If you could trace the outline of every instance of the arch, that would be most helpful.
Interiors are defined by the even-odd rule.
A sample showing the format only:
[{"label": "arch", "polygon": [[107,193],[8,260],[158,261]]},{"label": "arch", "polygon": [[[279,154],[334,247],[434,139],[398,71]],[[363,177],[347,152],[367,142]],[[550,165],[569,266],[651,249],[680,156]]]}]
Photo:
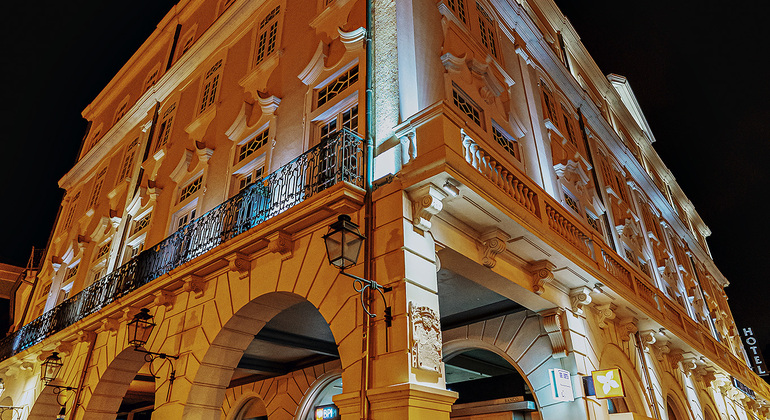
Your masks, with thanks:
[{"label": "arch", "polygon": [[[541,333],[542,328],[539,316],[528,311],[524,311],[446,331],[443,335],[444,341],[443,350],[444,360],[463,352],[474,349],[487,350],[501,357],[514,367],[531,391],[537,407],[542,410],[542,405],[537,390],[542,390],[548,382],[548,369],[555,368],[561,368],[561,363],[551,357],[553,351],[549,339]],[[482,336],[475,335],[474,331],[485,331]]]},{"label": "arch", "polygon": [[[267,418],[267,409],[265,404],[260,395],[254,392],[250,392],[242,396],[243,397],[232,411],[226,417],[227,420],[243,420],[256,417],[256,418],[263,417]],[[251,417],[246,417],[247,414]]]},{"label": "arch", "polygon": [[[233,372],[248,346],[263,327],[279,313],[301,302],[307,302],[317,309],[332,331],[336,345],[340,345],[340,337],[346,337],[355,327],[355,319],[339,319],[352,317],[334,317],[337,313],[343,311],[357,313],[348,304],[355,304],[355,297],[345,293],[345,297],[333,296],[334,305],[325,305],[334,313],[325,313],[322,303],[327,297],[322,295],[319,299],[307,298],[285,290],[265,293],[246,303],[235,311],[214,334],[209,345],[202,349],[199,367],[190,379],[191,383],[183,413],[183,418],[206,418],[219,419],[226,390]],[[335,289],[335,282],[324,286],[329,290]],[[345,360],[341,360],[343,366],[349,365]],[[281,285],[280,279],[274,279]]]},{"label": "arch", "polygon": [[682,408],[681,402],[677,402],[675,397],[671,394],[668,394],[666,400],[666,411],[668,420],[686,420],[687,418],[685,412]]},{"label": "arch", "polygon": [[318,378],[310,387],[303,397],[299,404],[299,408],[295,417],[295,420],[304,420],[310,412],[310,405],[324,389],[329,384],[342,377],[342,370],[335,370],[328,372]]},{"label": "arch", "polygon": [[631,401],[628,407],[630,411],[640,414],[650,415],[649,410],[649,405],[645,400],[644,394],[640,387],[642,383],[642,380],[634,366],[626,354],[621,348],[614,344],[608,344],[603,347],[602,352],[599,357],[599,365],[601,369],[616,368],[620,369],[625,378],[623,387],[627,390],[626,401]]},{"label": "arch", "polygon": [[113,420],[120,407],[126,392],[139,371],[146,362],[143,353],[136,351],[132,346],[124,349],[113,358],[100,376],[88,399],[84,404],[85,418],[99,420]]}]

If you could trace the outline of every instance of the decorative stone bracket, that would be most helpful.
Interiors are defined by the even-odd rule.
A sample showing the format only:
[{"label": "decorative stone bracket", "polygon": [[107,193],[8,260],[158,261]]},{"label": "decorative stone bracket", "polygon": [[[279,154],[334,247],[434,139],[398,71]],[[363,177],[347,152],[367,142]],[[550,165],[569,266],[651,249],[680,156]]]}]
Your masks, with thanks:
[{"label": "decorative stone bracket", "polygon": [[447,194],[439,187],[433,184],[427,184],[409,193],[409,196],[412,202],[412,211],[413,224],[415,227],[424,231],[428,231],[431,227],[430,218],[442,210],[443,206],[442,200],[446,198]]},{"label": "decorative stone bracket", "polygon": [[590,295],[591,289],[587,287],[579,287],[570,290],[569,297],[570,295],[570,301],[573,312],[577,315],[582,315],[584,312],[583,307],[591,303],[592,299]]},{"label": "decorative stone bracket", "polygon": [[632,317],[628,318],[622,319],[619,325],[618,332],[620,339],[625,342],[628,342],[633,334],[635,334],[638,330],[638,320]]},{"label": "decorative stone bracket", "polygon": [[278,231],[266,236],[266,238],[269,242],[268,247],[268,251],[281,254],[282,260],[286,260],[292,257],[293,253],[293,241],[290,233],[282,231]]},{"label": "decorative stone bracket", "polygon": [[172,292],[164,290],[160,290],[154,293],[155,297],[154,304],[157,306],[165,306],[166,310],[170,310],[173,306],[175,302],[175,296]]},{"label": "decorative stone bracket", "polygon": [[641,344],[645,349],[645,351],[649,351],[656,342],[656,330],[648,330],[640,332]]},{"label": "decorative stone bracket", "polygon": [[617,305],[610,303],[605,304],[596,306],[598,321],[598,326],[603,329],[607,328],[612,320],[616,318],[615,310],[617,309]]},{"label": "decorative stone bracket", "polygon": [[533,289],[536,294],[541,295],[545,290],[544,286],[554,280],[553,270],[557,267],[554,264],[546,260],[541,260],[530,264],[529,270],[533,276]]},{"label": "decorative stone bracket", "polygon": [[183,290],[194,294],[195,298],[199,298],[203,296],[205,289],[206,283],[204,278],[200,276],[194,275],[190,275],[184,278],[184,285]]},{"label": "decorative stone bracket", "polygon": [[540,313],[544,328],[551,342],[552,350],[552,358],[557,359],[567,357],[568,351],[561,320],[564,310],[561,308],[552,308],[544,311]]},{"label": "decorative stone bracket", "polygon": [[505,251],[506,249],[506,243],[510,238],[510,236],[504,232],[498,229],[494,229],[481,236],[481,240],[484,246],[484,254],[482,260],[483,265],[489,268],[493,268],[496,264],[496,256]]},{"label": "decorative stone bracket", "polygon": [[[226,257],[229,263],[230,270],[239,272],[239,278],[244,279],[249,275],[250,267],[250,263],[246,255],[236,252]],[[274,243],[271,239],[270,244]]]}]

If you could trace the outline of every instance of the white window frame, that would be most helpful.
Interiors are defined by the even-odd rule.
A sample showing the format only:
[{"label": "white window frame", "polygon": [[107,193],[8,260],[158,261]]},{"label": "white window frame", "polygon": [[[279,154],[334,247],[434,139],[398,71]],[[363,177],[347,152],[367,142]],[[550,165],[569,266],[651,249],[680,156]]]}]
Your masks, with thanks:
[{"label": "white window frame", "polygon": [[[171,223],[169,227],[169,235],[175,232],[184,226],[188,224],[193,220],[199,216],[197,207],[199,201],[197,196],[191,201],[185,205],[174,213],[171,218]],[[183,220],[185,218],[184,223],[180,225],[180,220]]]},{"label": "white window frame", "polygon": [[[263,63],[267,62],[270,58],[280,50],[282,30],[283,28],[282,20],[284,15],[285,5],[281,2],[274,2],[267,6],[255,25],[255,38],[253,56],[253,66],[257,67]],[[272,36],[274,38],[272,42],[268,42],[268,38]]]},{"label": "white window frame", "polygon": [[201,79],[200,93],[198,103],[197,114],[201,115],[216,108],[222,86],[223,72],[225,64],[224,58],[220,58],[204,68],[208,69],[202,74]]}]

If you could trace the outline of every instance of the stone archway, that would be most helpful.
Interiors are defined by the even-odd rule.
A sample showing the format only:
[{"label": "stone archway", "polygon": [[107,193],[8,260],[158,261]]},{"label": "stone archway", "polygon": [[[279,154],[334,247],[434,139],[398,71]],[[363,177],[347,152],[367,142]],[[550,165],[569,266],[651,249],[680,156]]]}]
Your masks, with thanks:
[{"label": "stone archway", "polygon": [[639,414],[651,416],[650,410],[650,406],[641,387],[643,382],[638,372],[631,361],[628,356],[621,348],[614,344],[607,344],[604,347],[599,358],[599,363],[600,369],[605,369],[618,368],[622,373],[624,380],[624,386],[626,390],[626,395],[625,400],[628,404],[629,411]]},{"label": "stone archway", "polygon": [[139,371],[146,362],[143,353],[134,350],[132,346],[124,349],[111,360],[105,370],[101,372],[97,384],[87,393],[88,399],[83,403],[84,411],[83,418],[90,420],[114,420],[129,387]]},{"label": "stone archway", "polygon": [[519,312],[453,329],[443,333],[444,345],[443,350],[445,359],[455,354],[472,349],[480,349],[489,351],[499,355],[518,371],[532,392],[537,407],[541,411],[545,408],[543,402],[549,400],[542,395],[548,382],[548,369],[561,368],[561,363],[552,357],[553,350],[548,336],[542,331],[541,316],[529,311]]},{"label": "stone archway", "polygon": [[[210,343],[201,354],[197,370],[192,377],[183,414],[184,419],[219,419],[222,413],[222,406],[230,379],[245,351],[265,325],[282,312],[302,302],[309,302],[316,309],[321,305],[311,302],[303,297],[289,292],[270,292],[252,300],[237,310],[214,335]],[[324,315],[322,310],[317,310],[331,329],[336,345],[341,345],[337,332],[347,330],[346,336],[357,324],[352,314],[357,314],[356,310],[349,307],[348,303],[356,301],[346,296],[332,315],[343,312],[349,315],[345,317],[339,317]],[[341,359],[345,359],[344,353],[340,351]],[[342,367],[346,366],[345,360],[342,360]]]}]

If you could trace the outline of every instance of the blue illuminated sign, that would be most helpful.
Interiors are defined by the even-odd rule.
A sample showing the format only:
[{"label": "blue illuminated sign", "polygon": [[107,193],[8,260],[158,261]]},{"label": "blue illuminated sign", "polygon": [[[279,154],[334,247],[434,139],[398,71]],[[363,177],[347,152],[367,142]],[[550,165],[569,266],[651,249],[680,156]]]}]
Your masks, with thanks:
[{"label": "blue illuminated sign", "polygon": [[339,420],[340,418],[338,409],[336,405],[332,404],[331,405],[327,405],[315,407],[314,412],[315,416],[314,417],[315,420]]}]

